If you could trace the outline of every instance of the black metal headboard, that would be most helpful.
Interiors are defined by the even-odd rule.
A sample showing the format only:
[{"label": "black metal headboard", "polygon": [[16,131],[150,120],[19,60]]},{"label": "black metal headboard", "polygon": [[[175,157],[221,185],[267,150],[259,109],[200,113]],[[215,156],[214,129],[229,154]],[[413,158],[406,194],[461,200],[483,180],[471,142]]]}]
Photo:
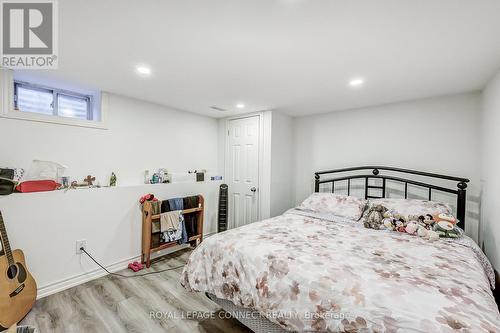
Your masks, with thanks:
[{"label": "black metal headboard", "polygon": [[[466,197],[466,190],[469,179],[432,173],[418,171],[392,167],[378,166],[363,166],[359,167],[354,167],[324,171],[315,172],[315,192],[319,192],[321,184],[331,183],[331,192],[335,193],[335,183],[343,181],[347,181],[347,194],[350,195],[351,189],[351,179],[365,179],[364,187],[365,199],[374,198],[385,198],[386,194],[386,186],[387,180],[404,183],[404,197],[408,199],[408,184],[428,189],[428,199],[432,200],[432,190],[453,194],[457,196],[457,212],[458,226],[464,229],[465,225]],[[418,176],[457,182],[456,188],[450,188],[424,182],[418,180],[406,179],[407,175],[414,175]],[[336,178],[330,178],[322,179],[322,176],[359,171],[368,171],[372,172],[369,174],[361,174],[357,173],[345,176],[340,176]],[[380,196],[374,196],[370,195],[370,189],[377,189],[382,192]],[[370,185],[370,179],[380,179],[383,185]],[[393,174],[388,175],[382,175],[380,171],[388,171]]]}]

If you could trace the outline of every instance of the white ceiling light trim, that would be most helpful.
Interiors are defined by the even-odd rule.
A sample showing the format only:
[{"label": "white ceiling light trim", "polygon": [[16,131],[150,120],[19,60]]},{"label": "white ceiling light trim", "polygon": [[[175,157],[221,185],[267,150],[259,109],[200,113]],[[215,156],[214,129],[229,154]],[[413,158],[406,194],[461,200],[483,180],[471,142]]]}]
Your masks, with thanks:
[{"label": "white ceiling light trim", "polygon": [[241,109],[245,108],[245,104],[241,103],[237,103],[239,104],[236,104],[236,108]]}]

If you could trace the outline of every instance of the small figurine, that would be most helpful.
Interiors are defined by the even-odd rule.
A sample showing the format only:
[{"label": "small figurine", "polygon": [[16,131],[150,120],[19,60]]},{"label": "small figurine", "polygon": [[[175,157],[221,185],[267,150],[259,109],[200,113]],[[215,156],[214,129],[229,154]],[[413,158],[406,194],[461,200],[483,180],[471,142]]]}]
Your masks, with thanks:
[{"label": "small figurine", "polygon": [[92,175],[88,175],[83,181],[84,183],[90,187],[91,187],[93,186],[93,182],[97,179],[96,178],[91,176]]},{"label": "small figurine", "polygon": [[160,182],[160,178],[158,173],[154,173],[152,177],[151,183],[154,184],[156,184]]},{"label": "small figurine", "polygon": [[69,178],[68,176],[64,176],[61,178],[62,182],[62,187],[65,188],[69,188],[70,186]]},{"label": "small figurine", "polygon": [[83,183],[79,183],[76,181],[72,181],[69,188],[72,189],[83,189],[91,187],[92,186],[89,186],[87,182],[86,183],[85,179]]},{"label": "small figurine", "polygon": [[117,182],[117,178],[114,172],[112,172],[110,179],[110,186],[112,187],[116,186]]},{"label": "small figurine", "polygon": [[168,172],[165,168],[161,168],[158,170],[159,178],[159,182],[162,183],[167,183],[167,176]]}]

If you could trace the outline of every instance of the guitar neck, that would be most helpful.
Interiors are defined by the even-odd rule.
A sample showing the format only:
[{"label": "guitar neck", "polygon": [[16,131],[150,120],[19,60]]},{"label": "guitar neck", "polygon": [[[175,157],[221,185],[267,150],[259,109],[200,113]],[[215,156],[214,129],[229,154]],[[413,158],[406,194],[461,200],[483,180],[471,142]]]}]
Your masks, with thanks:
[{"label": "guitar neck", "polygon": [[5,226],[2,215],[1,211],[0,214],[0,236],[2,243],[3,250],[7,258],[9,265],[13,265],[14,263],[13,257],[10,246]]}]

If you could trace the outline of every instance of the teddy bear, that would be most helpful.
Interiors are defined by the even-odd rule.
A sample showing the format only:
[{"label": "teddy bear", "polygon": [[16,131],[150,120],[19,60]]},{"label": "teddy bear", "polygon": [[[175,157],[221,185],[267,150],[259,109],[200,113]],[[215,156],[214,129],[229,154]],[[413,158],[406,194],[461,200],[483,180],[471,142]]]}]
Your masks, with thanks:
[{"label": "teddy bear", "polygon": [[375,205],[377,206],[372,206],[367,213],[364,223],[365,228],[369,228],[377,230],[385,228],[384,227],[383,221],[384,219],[384,214],[387,210],[387,208],[382,205]]},{"label": "teddy bear", "polygon": [[393,211],[386,211],[384,214],[383,224],[383,228],[389,230],[393,231],[406,232],[405,228],[406,230],[407,221],[404,217]]}]

